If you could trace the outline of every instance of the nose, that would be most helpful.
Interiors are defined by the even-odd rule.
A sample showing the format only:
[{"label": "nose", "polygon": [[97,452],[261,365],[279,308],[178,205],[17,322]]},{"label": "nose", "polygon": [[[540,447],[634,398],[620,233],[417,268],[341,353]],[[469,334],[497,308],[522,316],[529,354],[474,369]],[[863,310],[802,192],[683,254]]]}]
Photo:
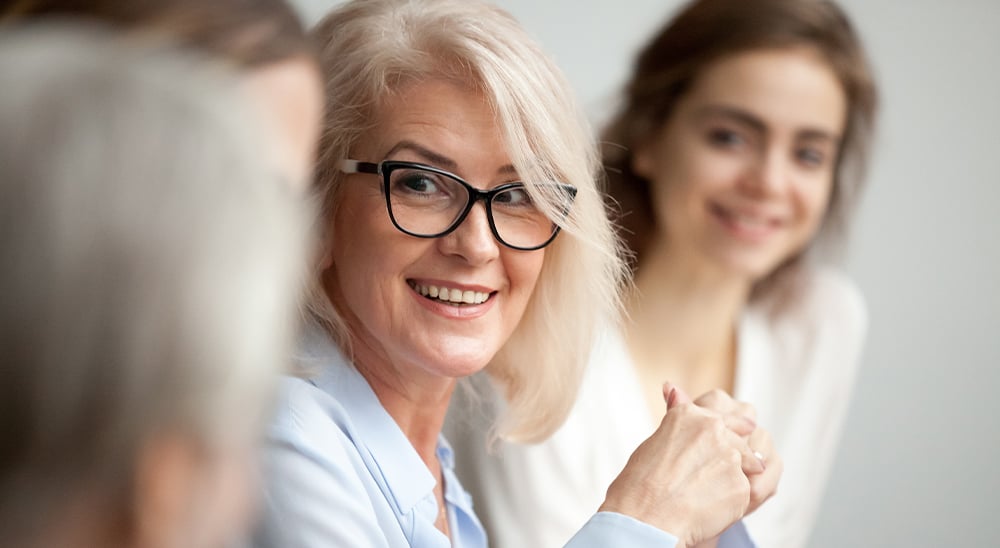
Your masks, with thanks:
[{"label": "nose", "polygon": [[742,186],[747,193],[755,197],[768,197],[779,193],[787,186],[789,174],[788,161],[783,152],[776,147],[762,151],[757,160],[749,169]]},{"label": "nose", "polygon": [[499,257],[501,243],[496,240],[490,228],[485,206],[482,202],[477,202],[463,221],[454,231],[438,240],[441,251],[446,255],[459,256],[472,265],[478,265],[485,264]]}]

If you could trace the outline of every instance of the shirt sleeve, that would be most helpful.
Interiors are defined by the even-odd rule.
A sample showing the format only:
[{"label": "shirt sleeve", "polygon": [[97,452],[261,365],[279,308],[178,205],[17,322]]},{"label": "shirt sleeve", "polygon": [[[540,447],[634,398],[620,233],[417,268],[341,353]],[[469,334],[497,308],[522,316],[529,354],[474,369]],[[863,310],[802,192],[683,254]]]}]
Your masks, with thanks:
[{"label": "shirt sleeve", "polygon": [[611,546],[627,546],[631,548],[674,548],[679,541],[676,537],[655,527],[622,514],[611,512],[597,512],[565,546],[565,548],[605,548]]},{"label": "shirt sleeve", "polygon": [[719,538],[717,548],[755,548],[756,546],[747,529],[744,523],[740,521],[728,528]]}]

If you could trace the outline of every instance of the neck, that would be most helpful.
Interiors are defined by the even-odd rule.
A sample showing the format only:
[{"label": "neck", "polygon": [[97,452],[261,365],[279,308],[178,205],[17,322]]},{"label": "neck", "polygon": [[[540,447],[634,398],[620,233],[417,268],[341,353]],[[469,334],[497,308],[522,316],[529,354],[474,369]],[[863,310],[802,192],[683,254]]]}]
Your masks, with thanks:
[{"label": "neck", "polygon": [[664,380],[691,380],[693,384],[724,385],[683,387],[690,390],[720,388],[732,390],[736,350],[736,327],[741,313],[747,302],[751,286],[750,280],[734,276],[702,261],[676,258],[662,242],[655,242],[636,275],[635,286],[626,303],[631,322],[626,339],[638,366],[651,374],[668,375]]},{"label": "neck", "polygon": [[398,367],[391,363],[385,354],[360,340],[354,340],[354,362],[358,370],[372,388],[382,405],[397,424],[430,470],[436,475],[439,467],[436,454],[438,440],[456,381],[452,378],[433,375],[416,366]]}]

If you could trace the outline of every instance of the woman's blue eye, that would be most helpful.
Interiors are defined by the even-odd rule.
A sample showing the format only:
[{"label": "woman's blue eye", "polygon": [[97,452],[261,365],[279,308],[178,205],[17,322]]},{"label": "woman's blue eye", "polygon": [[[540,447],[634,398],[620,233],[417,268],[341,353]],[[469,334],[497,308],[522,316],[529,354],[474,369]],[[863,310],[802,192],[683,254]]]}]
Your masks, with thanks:
[{"label": "woman's blue eye", "polygon": [[818,167],[824,165],[826,157],[823,152],[812,148],[803,148],[797,150],[795,154],[798,161],[804,165],[812,167]]},{"label": "woman's blue eye", "polygon": [[726,147],[733,147],[738,146],[744,143],[744,139],[737,133],[733,131],[724,129],[714,129],[709,132],[708,138],[710,143]]},{"label": "woman's blue eye", "polygon": [[407,190],[418,193],[434,193],[438,191],[438,187],[434,181],[426,176],[417,174],[417,175],[404,176],[399,183],[401,185]]},{"label": "woman's blue eye", "polygon": [[513,188],[499,194],[494,198],[494,202],[500,203],[504,205],[517,206],[527,206],[532,204],[532,200],[527,192],[524,188]]}]

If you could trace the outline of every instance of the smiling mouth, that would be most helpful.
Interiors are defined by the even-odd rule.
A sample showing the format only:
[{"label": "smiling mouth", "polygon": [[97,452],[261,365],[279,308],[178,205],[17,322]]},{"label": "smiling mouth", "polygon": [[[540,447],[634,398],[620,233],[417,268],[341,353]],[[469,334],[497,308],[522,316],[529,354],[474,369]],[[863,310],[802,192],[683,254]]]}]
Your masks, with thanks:
[{"label": "smiling mouth", "polygon": [[495,295],[496,291],[488,293],[431,285],[422,285],[408,279],[407,282],[412,289],[426,299],[457,307],[479,305],[484,303]]},{"label": "smiling mouth", "polygon": [[757,234],[767,233],[776,229],[780,226],[780,222],[776,220],[764,217],[741,214],[737,212],[731,211],[716,204],[712,204],[710,208],[713,214],[734,228],[745,232]]}]

